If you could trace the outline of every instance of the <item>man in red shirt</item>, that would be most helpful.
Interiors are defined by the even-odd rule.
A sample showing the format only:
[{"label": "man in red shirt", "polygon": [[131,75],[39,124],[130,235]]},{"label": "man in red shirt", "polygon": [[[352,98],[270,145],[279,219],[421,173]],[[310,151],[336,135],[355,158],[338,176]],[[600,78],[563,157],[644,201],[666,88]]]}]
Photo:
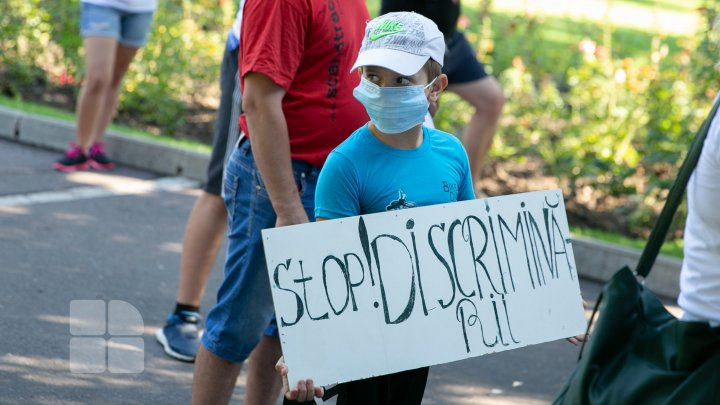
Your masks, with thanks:
[{"label": "man in red shirt", "polygon": [[315,183],[320,169],[330,151],[367,120],[365,110],[351,95],[360,77],[349,73],[363,38],[365,23],[369,18],[364,0],[287,0],[283,1],[247,0],[243,14],[240,75],[243,82],[243,112],[241,126],[244,133],[226,166],[224,190],[229,222],[228,245],[224,280],[218,292],[218,303],[210,310],[195,365],[193,387],[193,404],[228,403],[243,362],[248,358],[249,368],[245,404],[275,403],[281,384],[273,366],[281,354],[260,232],[265,228],[303,223],[313,220]]}]

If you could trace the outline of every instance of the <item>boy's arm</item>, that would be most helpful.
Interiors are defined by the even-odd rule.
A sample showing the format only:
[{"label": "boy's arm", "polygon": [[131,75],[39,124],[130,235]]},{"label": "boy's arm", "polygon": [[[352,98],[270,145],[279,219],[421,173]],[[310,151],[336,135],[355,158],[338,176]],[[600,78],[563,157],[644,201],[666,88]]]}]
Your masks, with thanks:
[{"label": "boy's arm", "polygon": [[[572,344],[577,346],[577,345],[590,339],[590,334],[585,334],[587,335],[580,335],[572,337],[567,338],[566,340]],[[589,309],[587,302],[583,299],[582,303],[585,310]]]}]

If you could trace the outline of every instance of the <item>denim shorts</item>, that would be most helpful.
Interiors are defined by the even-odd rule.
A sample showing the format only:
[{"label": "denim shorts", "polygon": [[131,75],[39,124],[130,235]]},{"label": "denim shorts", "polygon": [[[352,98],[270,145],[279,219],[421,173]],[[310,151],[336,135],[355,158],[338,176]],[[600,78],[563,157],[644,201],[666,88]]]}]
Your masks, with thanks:
[{"label": "denim shorts", "polygon": [[[260,230],[275,227],[276,216],[254,160],[249,140],[243,137],[232,153],[225,169],[224,188],[224,197],[228,213],[228,242],[223,281],[217,293],[217,302],[208,314],[205,331],[202,337],[202,344],[207,350],[224,359],[237,363],[245,361],[263,335],[278,336],[277,327],[274,320],[274,310]],[[314,221],[314,201],[316,184],[320,168],[304,162],[292,160],[296,184],[309,219]]]},{"label": "denim shorts", "polygon": [[97,5],[89,3],[81,2],[81,9],[80,30],[82,37],[110,37],[115,39],[121,44],[127,47],[134,48],[142,48],[146,43],[153,17],[154,12],[129,12],[110,7]]},{"label": "denim shorts", "polygon": [[464,35],[460,32],[455,32],[453,36],[446,42],[446,51],[444,57],[444,63],[441,71],[446,74],[450,85],[467,83],[483,79],[488,76],[484,66],[478,59],[474,50]]}]

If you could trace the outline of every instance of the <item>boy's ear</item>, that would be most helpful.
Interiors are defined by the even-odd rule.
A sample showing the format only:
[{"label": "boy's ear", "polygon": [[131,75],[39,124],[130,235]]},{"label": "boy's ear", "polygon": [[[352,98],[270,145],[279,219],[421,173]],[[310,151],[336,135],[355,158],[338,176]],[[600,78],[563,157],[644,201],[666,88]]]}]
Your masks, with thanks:
[{"label": "boy's ear", "polygon": [[446,74],[440,74],[435,81],[431,87],[431,91],[429,95],[429,101],[437,101],[439,98],[442,91],[447,87],[448,83],[448,79]]}]

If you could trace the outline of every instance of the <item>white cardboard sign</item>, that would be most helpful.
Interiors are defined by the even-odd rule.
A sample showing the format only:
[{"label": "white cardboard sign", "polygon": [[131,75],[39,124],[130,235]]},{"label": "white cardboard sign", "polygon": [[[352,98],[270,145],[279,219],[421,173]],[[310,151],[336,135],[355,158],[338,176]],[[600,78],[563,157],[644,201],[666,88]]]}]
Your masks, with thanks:
[{"label": "white cardboard sign", "polygon": [[453,361],[583,334],[586,324],[567,220],[561,190],[550,190],[388,212],[265,230],[262,235],[282,346],[291,381],[312,377],[316,384],[326,385]]}]

